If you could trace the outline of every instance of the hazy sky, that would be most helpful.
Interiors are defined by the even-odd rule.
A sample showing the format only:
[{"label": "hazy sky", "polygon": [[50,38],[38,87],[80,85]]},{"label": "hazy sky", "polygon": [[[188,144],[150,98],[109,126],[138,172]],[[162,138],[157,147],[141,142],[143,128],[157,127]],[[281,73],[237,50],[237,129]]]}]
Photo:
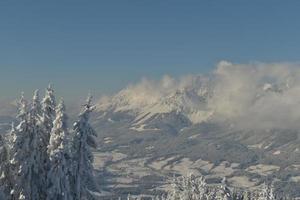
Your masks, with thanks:
[{"label": "hazy sky", "polygon": [[176,76],[183,74],[199,73],[211,71],[217,62],[225,59],[233,62],[244,63],[255,61],[272,62],[286,61],[293,62],[299,61],[300,45],[300,1],[266,0],[238,0],[234,1],[230,0],[197,0],[193,1],[187,0],[87,0],[51,0],[47,1],[13,0],[0,1],[0,86],[1,98],[8,98],[17,96],[22,90],[28,93],[37,88],[43,88],[48,82],[52,82],[59,93],[64,95],[68,99],[73,99],[84,95],[90,90],[97,95],[114,92],[122,88],[131,82],[135,82],[142,77],[147,77],[158,79],[165,74]]}]

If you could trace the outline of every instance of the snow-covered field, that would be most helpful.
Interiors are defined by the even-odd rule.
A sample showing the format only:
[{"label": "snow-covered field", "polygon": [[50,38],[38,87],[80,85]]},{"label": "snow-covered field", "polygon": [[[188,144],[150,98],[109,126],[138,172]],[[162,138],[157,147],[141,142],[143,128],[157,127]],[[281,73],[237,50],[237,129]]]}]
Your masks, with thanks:
[{"label": "snow-covered field", "polygon": [[[221,179],[224,177],[228,177],[228,181],[232,186],[242,188],[254,188],[260,185],[259,181],[245,175],[238,175],[242,172],[238,163],[231,163],[224,161],[217,165],[215,165],[211,162],[199,159],[194,161],[188,158],[183,158],[179,156],[162,157],[155,159],[149,157],[141,158],[131,158],[124,154],[117,151],[110,152],[98,152],[94,153],[95,158],[94,167],[97,169],[101,169],[110,174],[107,178],[108,181],[107,190],[118,189],[138,188],[142,186],[138,184],[142,182],[144,186],[150,184],[147,187],[150,191],[165,190],[171,189],[168,183],[175,174],[185,176],[191,174],[196,175],[204,175],[208,179]],[[261,175],[265,176],[273,173],[280,168],[274,165],[264,165],[260,164],[251,166],[246,169],[247,173]],[[299,175],[291,178],[291,181],[297,182],[300,181]],[[152,180],[151,177],[162,177],[156,180]]]},{"label": "snow-covered field", "polygon": [[249,177],[245,176],[235,176],[233,177],[228,180],[232,185],[233,186],[237,187],[250,188],[255,186],[256,182],[250,181]]},{"label": "snow-covered field", "polygon": [[275,165],[271,165],[257,164],[259,165],[254,165],[247,168],[246,171],[247,171],[251,173],[259,174],[263,176],[266,176],[271,174],[280,169],[280,167]]}]

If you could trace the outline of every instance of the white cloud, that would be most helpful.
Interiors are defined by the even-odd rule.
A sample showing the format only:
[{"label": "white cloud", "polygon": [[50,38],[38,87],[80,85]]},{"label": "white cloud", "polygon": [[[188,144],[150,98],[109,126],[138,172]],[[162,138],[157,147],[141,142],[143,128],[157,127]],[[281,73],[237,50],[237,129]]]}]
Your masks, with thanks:
[{"label": "white cloud", "polygon": [[273,63],[269,64],[263,63],[241,64],[235,64],[225,61],[221,61],[210,75],[195,75],[185,76],[177,80],[168,76],[163,77],[161,81],[156,81],[144,79],[138,84],[128,86],[126,89],[121,91],[114,99],[123,99],[119,105],[124,104],[130,105],[132,109],[138,109],[151,105],[172,94],[185,88],[195,90],[200,95],[206,95],[206,101],[205,106],[197,106],[190,109],[195,109],[195,114],[200,108],[201,113],[214,113],[209,119],[219,122],[229,122],[234,124],[238,128],[263,129],[281,128],[288,129],[300,129],[300,65],[288,63]]},{"label": "white cloud", "polygon": [[264,64],[260,63],[243,65],[233,64],[226,62],[220,62],[214,73],[215,83],[215,87],[214,94],[209,101],[208,106],[215,111],[215,118],[219,120],[229,120],[235,122],[236,125],[245,128],[262,128],[266,129],[277,128],[300,128],[300,71],[299,66],[290,64]]}]

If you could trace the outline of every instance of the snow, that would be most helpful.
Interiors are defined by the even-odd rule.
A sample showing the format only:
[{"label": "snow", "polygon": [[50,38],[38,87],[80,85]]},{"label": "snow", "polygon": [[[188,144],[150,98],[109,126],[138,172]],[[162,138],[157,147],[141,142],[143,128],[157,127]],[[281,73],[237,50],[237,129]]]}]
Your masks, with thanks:
[{"label": "snow", "polygon": [[192,140],[193,139],[197,138],[200,134],[195,134],[193,135],[188,137],[188,139]]},{"label": "snow", "polygon": [[213,115],[215,113],[212,111],[207,111],[197,110],[199,111],[195,111],[188,114],[187,116],[192,123],[195,124],[208,121]]},{"label": "snow", "polygon": [[209,172],[214,173],[209,177],[226,177],[232,175],[234,172],[235,171],[229,162],[225,161],[223,161],[223,162],[219,164],[219,165],[215,167]]},{"label": "snow", "polygon": [[274,143],[272,143],[268,144],[268,145],[264,147],[264,149],[268,149],[270,147],[272,147],[270,146]]},{"label": "snow", "polygon": [[279,170],[280,168],[280,167],[275,165],[271,165],[257,164],[259,165],[254,165],[247,168],[246,171],[252,173],[261,174],[259,175],[265,176],[273,174],[274,172]]},{"label": "snow", "polygon": [[114,140],[110,137],[105,137],[104,139],[104,143],[107,144],[114,142],[112,141]]},{"label": "snow", "polygon": [[213,163],[199,159],[195,161],[193,161],[188,158],[183,158],[179,160],[178,161],[179,156],[173,156],[168,158],[164,157],[157,159],[148,165],[152,168],[158,170],[160,170],[166,172],[172,172],[172,173],[176,172],[183,175],[187,175],[187,172],[192,174],[199,175],[199,169],[200,169],[206,172],[210,172],[213,167]]},{"label": "snow", "polygon": [[298,182],[296,183],[300,182],[300,176],[292,176],[294,177],[290,177],[290,181],[294,182]]},{"label": "snow", "polygon": [[161,130],[156,128],[151,129],[147,128],[149,129],[145,128],[146,124],[139,124],[141,125],[137,125],[137,127],[132,127],[129,129],[134,130],[138,132],[149,131],[156,131]]},{"label": "snow", "polygon": [[193,165],[194,162],[192,161],[188,158],[183,158],[179,163],[172,166],[171,169],[178,172],[183,175],[186,176],[190,174],[196,175],[200,175],[200,173],[196,166]]},{"label": "snow", "polygon": [[255,148],[261,149],[263,147],[264,143],[257,143],[259,144],[248,145],[248,148],[253,149],[257,149]]},{"label": "snow", "polygon": [[237,187],[250,188],[255,186],[256,182],[254,182],[250,181],[248,177],[246,176],[235,176],[233,177],[228,179],[228,180],[233,186]]},{"label": "snow", "polygon": [[167,167],[168,162],[176,159],[178,157],[174,156],[173,157],[165,158],[165,157],[158,159],[150,164],[148,165],[151,167],[157,170],[161,170],[165,168],[163,167]]},{"label": "snow", "polygon": [[151,150],[155,148],[154,146],[148,146],[144,148],[147,150]]},{"label": "snow", "polygon": [[151,175],[151,170],[146,167],[146,163],[149,158],[150,157],[145,157],[147,158],[141,158],[126,160],[122,160],[113,164],[108,167],[107,168],[108,171],[112,173],[124,176],[127,178],[132,178],[135,180],[137,180],[142,177],[146,176]]},{"label": "snow", "polygon": [[94,157],[94,161],[93,165],[95,169],[103,169],[107,162],[116,162],[121,160],[127,157],[127,155],[119,152],[117,151],[114,151],[110,152],[95,152],[93,153]]},{"label": "snow", "polygon": [[[97,106],[97,110],[105,112],[110,109],[116,112],[130,111],[135,114],[134,126],[145,124],[146,121],[158,114],[170,113],[171,112],[181,113],[185,115],[193,123],[200,123],[208,120],[213,116],[213,111],[206,109],[205,102],[207,98],[207,88],[202,88],[202,86],[207,79],[201,81],[197,80],[197,81],[201,82],[201,87],[197,89],[193,87],[185,87],[173,88],[169,89],[163,88],[160,92],[150,84],[144,83],[147,87],[148,91],[143,90],[139,85],[135,86],[130,86],[122,90],[117,94],[115,96],[111,97],[102,98]],[[194,79],[200,79],[199,77]],[[164,82],[168,82],[165,79]],[[161,83],[165,85],[167,84]]]},{"label": "snow", "polygon": [[[30,109],[28,109],[27,102],[24,98],[23,93],[20,100],[19,105],[19,111],[18,118],[20,122],[16,129],[12,128],[12,133],[14,140],[11,142],[13,143],[10,149],[12,155],[10,162],[15,164],[14,168],[18,171],[18,175],[13,189],[15,193],[13,195],[18,198],[26,197],[26,198],[35,200],[40,199],[45,191],[45,186],[44,182],[46,174],[44,163],[43,154],[47,146],[42,144],[44,133],[43,124],[40,124],[41,105],[39,99],[38,91],[36,90],[33,97],[32,103]],[[39,193],[36,191],[42,191]]]},{"label": "snow", "polygon": [[[68,133],[67,125],[66,124],[67,116],[65,112],[65,106],[62,100],[57,107],[56,112],[56,117],[51,127],[53,126],[50,136],[50,141],[48,147],[49,160],[50,164],[50,168],[48,172],[48,180],[51,186],[47,190],[47,199],[49,200],[54,199],[58,199],[63,193],[66,198],[72,198],[72,193],[70,188],[69,179],[67,178],[70,171],[68,170],[70,166],[67,160],[66,155],[70,156],[68,149],[67,138],[69,134]],[[62,163],[59,165],[55,164],[57,163]]]},{"label": "snow", "polygon": [[273,88],[272,84],[268,83],[265,83],[263,87],[263,90],[266,91],[271,90]]},{"label": "snow", "polygon": [[278,151],[273,152],[273,155],[278,155],[282,152],[280,150],[276,150]]},{"label": "snow", "polygon": [[295,170],[300,170],[300,165],[298,164],[299,165],[295,164],[293,165],[290,166],[290,167]]},{"label": "snow", "polygon": [[74,136],[72,146],[72,160],[73,158],[72,174],[74,177],[73,188],[76,188],[75,195],[76,199],[83,199],[87,198],[89,187],[96,187],[96,183],[95,181],[93,172],[94,172],[92,163],[94,159],[92,153],[91,148],[96,148],[96,142],[94,137],[98,135],[92,127],[89,122],[90,114],[94,109],[91,103],[93,98],[89,95],[84,106],[82,111],[80,114],[78,120],[74,124],[73,131],[74,129]]},{"label": "snow", "polygon": [[89,189],[89,193],[96,197],[104,197],[112,195],[112,193],[105,191],[101,190],[100,192],[90,191]]},{"label": "snow", "polygon": [[108,118],[108,122],[114,123],[115,121],[110,118]]}]

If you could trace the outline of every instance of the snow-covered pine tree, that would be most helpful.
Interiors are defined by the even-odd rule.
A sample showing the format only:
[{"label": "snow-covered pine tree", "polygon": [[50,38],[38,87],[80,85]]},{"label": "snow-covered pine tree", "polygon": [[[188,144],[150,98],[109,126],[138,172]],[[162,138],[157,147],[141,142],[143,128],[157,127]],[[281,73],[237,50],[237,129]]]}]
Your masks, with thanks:
[{"label": "snow-covered pine tree", "polygon": [[5,136],[0,135],[0,188],[2,195],[0,199],[9,199],[10,197],[10,193],[13,187],[15,180],[15,174],[13,170],[13,167],[10,162],[10,156],[11,140],[12,136],[14,136],[16,132],[15,128],[14,123],[12,123],[11,130],[9,134]]},{"label": "snow-covered pine tree", "polygon": [[43,118],[43,114],[42,105],[40,101],[39,95],[39,91],[37,90],[36,90],[33,97],[31,110],[30,110],[29,114],[30,122],[30,128],[33,140],[32,141],[32,146],[33,152],[32,150],[33,158],[37,161],[34,165],[37,170],[38,174],[33,174],[33,181],[38,193],[37,196],[34,191],[33,194],[33,198],[38,197],[38,199],[45,199],[46,195],[46,184],[47,170],[48,170],[46,165],[48,157],[47,154],[47,144],[45,141],[46,129],[44,125]]},{"label": "snow-covered pine tree", "polygon": [[54,89],[53,91],[52,87],[50,83],[46,90],[45,95],[45,96],[42,101],[42,119],[45,129],[46,129],[45,136],[46,143],[49,143],[50,136],[50,132],[51,132],[53,126],[53,122],[55,118],[55,116],[56,110],[55,112],[56,106],[56,102],[54,94]]},{"label": "snow-covered pine tree", "polygon": [[219,195],[217,199],[224,200],[232,200],[232,195],[230,190],[227,186],[227,180],[225,176],[222,180],[222,183],[219,191]]},{"label": "snow-covered pine tree", "polygon": [[11,132],[10,163],[12,170],[17,174],[14,178],[14,183],[11,192],[11,199],[19,199],[21,192],[25,190],[29,192],[28,184],[22,185],[25,181],[26,176],[28,171],[28,166],[26,170],[27,162],[26,160],[29,156],[29,145],[28,116],[28,106],[27,102],[24,97],[23,92],[18,103],[18,113],[17,118],[19,122],[18,126],[13,130]]},{"label": "snow-covered pine tree", "polygon": [[207,200],[208,198],[208,188],[204,178],[203,176],[198,177],[191,175],[187,176],[185,176],[179,177],[174,179],[171,185],[172,189],[168,193],[166,197],[162,196],[160,197],[161,199],[172,200]]},{"label": "snow-covered pine tree", "polygon": [[258,200],[275,200],[276,198],[275,199],[274,189],[272,185],[263,184],[262,190],[260,191],[259,195]]},{"label": "snow-covered pine tree", "polygon": [[252,196],[250,191],[245,191],[243,194],[243,200],[251,200],[252,199],[251,196]]},{"label": "snow-covered pine tree", "polygon": [[41,136],[40,121],[41,107],[38,95],[38,91],[35,91],[33,98],[32,106],[28,112],[27,107],[27,103],[22,95],[20,102],[20,105],[18,117],[20,121],[19,125],[16,128],[15,133],[12,140],[11,153],[11,157],[10,161],[17,174],[14,186],[11,192],[13,199],[23,199],[38,200],[42,199],[40,196],[42,190],[40,183],[41,176],[40,175],[43,165],[41,165]]},{"label": "snow-covered pine tree", "polygon": [[234,187],[231,195],[232,196],[232,200],[244,200],[244,195],[242,191],[238,190],[235,188]]},{"label": "snow-covered pine tree", "polygon": [[96,148],[96,143],[94,137],[97,136],[95,131],[89,123],[90,113],[94,110],[94,106],[91,105],[92,97],[89,95],[85,104],[82,112],[80,113],[79,118],[74,124],[74,134],[72,152],[74,162],[73,165],[73,173],[72,188],[74,192],[74,198],[77,200],[85,200],[91,197],[89,191],[91,187],[95,186],[93,175],[93,168],[92,164],[93,160],[93,155],[91,151],[91,147]]},{"label": "snow-covered pine tree", "polygon": [[192,181],[193,183],[192,185],[194,193],[194,198],[197,199],[205,199],[206,195],[208,192],[208,190],[206,182],[204,177],[201,176],[197,178]]},{"label": "snow-covered pine tree", "polygon": [[0,136],[0,199],[2,199],[4,200],[8,199],[11,188],[12,181],[11,176],[9,164],[9,156],[8,149],[6,145],[4,137],[1,134]]},{"label": "snow-covered pine tree", "polygon": [[40,193],[45,200],[46,197],[47,187],[47,174],[50,166],[49,165],[49,158],[47,152],[47,146],[49,145],[50,133],[52,129],[53,125],[53,121],[55,118],[55,111],[56,103],[54,94],[54,90],[52,88],[50,83],[45,92],[45,95],[42,101],[41,106],[41,120],[42,122],[40,126],[41,133],[40,138],[41,136],[41,144],[40,148],[41,154],[41,159],[42,161],[40,169],[41,177],[40,181],[41,189]]},{"label": "snow-covered pine tree", "polygon": [[48,173],[48,181],[47,200],[73,200],[72,194],[70,190],[69,175],[68,171],[70,166],[69,165],[68,160],[66,156],[68,157],[68,150],[67,137],[68,133],[67,120],[67,116],[65,112],[65,105],[62,99],[56,109],[56,118],[54,121],[52,130],[50,136],[50,141],[48,147],[48,151],[50,162],[50,169]]},{"label": "snow-covered pine tree", "polygon": [[218,192],[218,188],[217,188],[214,187],[210,188],[205,196],[205,198],[203,199],[208,200],[213,200],[217,199]]},{"label": "snow-covered pine tree", "polygon": [[275,185],[269,185],[268,200],[275,200],[276,199],[274,191],[275,191],[274,186]]}]

